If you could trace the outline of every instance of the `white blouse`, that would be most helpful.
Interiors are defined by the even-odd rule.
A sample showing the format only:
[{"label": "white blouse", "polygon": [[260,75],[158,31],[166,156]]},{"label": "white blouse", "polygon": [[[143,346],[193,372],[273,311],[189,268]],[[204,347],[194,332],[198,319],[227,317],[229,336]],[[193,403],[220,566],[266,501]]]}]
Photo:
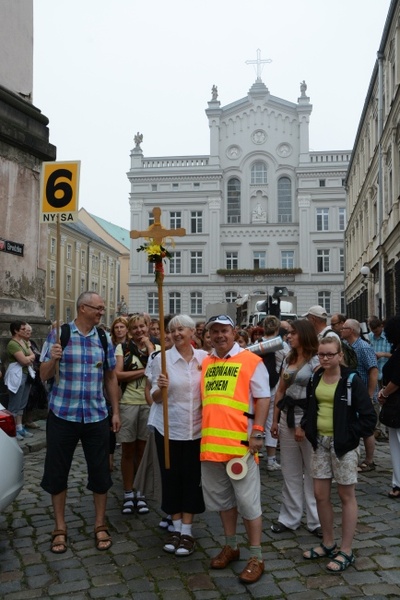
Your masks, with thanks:
[{"label": "white blouse", "polygon": [[[172,348],[166,351],[166,368],[169,382],[168,389],[168,412],[169,438],[173,440],[189,440],[201,438],[201,395],[200,391],[201,381],[201,363],[207,355],[206,351],[193,348],[193,356],[189,363],[183,358],[176,348]],[[163,405],[154,403],[151,408],[148,424],[149,428],[156,428],[160,434],[164,435]],[[157,381],[161,371],[161,355],[157,354],[151,362],[151,393],[158,389]]]}]

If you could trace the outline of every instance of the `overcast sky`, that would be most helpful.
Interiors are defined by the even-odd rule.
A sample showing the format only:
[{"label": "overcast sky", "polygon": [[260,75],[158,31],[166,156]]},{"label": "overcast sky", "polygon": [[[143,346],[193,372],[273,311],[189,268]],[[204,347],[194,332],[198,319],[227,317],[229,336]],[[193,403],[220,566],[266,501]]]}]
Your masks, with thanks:
[{"label": "overcast sky", "polygon": [[295,103],[300,94],[300,82],[305,79],[313,108],[310,124],[310,146],[312,150],[343,150],[352,148],[391,0],[189,0],[34,0],[34,103],[50,120],[50,140],[57,148],[57,160],[81,160],[80,207],[121,226],[130,228],[128,169],[136,131],[143,133],[142,147],[145,157],[209,154],[209,128],[205,112],[213,84],[217,85],[222,106],[246,96],[256,77],[255,66],[246,65],[246,60],[255,60],[258,47],[262,58],[273,60],[263,68],[262,79],[273,95]]}]

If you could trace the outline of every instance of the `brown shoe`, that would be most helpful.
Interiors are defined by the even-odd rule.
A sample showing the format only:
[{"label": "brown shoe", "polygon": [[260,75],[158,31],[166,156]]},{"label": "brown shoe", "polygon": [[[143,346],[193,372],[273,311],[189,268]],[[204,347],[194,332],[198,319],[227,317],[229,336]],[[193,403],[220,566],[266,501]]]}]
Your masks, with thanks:
[{"label": "brown shoe", "polygon": [[264,560],[259,561],[256,557],[252,556],[249,560],[244,570],[240,573],[239,577],[239,581],[247,584],[254,583],[258,581],[262,575],[264,571]]},{"label": "brown shoe", "polygon": [[222,549],[220,553],[212,559],[210,564],[211,568],[216,569],[224,569],[233,561],[239,560],[240,556],[240,552],[239,548],[235,549],[228,545],[225,545]]}]

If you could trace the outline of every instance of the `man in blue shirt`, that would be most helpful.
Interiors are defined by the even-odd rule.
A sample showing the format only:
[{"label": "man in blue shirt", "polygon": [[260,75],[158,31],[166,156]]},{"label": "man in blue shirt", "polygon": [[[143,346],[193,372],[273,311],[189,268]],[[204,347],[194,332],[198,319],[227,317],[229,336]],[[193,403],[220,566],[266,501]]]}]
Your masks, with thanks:
[{"label": "man in blue shirt", "polygon": [[[377,317],[372,317],[368,322],[370,330],[368,334],[368,338],[372,347],[374,350],[376,355],[378,366],[378,386],[380,390],[382,387],[382,369],[383,367],[391,356],[391,345],[388,341],[383,330],[383,322]],[[388,438],[385,426],[381,425],[378,418],[376,429],[375,436],[383,440],[387,440]],[[380,404],[377,402],[374,406],[379,417]]]},{"label": "man in blue shirt", "polygon": [[[357,355],[357,371],[367,388],[372,404],[377,403],[378,381],[378,367],[376,355],[374,350],[369,343],[362,339],[360,323],[354,319],[347,319],[342,328],[342,337],[355,351]],[[361,472],[368,472],[375,469],[374,457],[375,445],[375,435],[364,438],[364,443],[366,456],[359,468]]]},{"label": "man in blue shirt", "polygon": [[[39,375],[43,381],[55,378],[49,397],[49,411],[46,430],[47,448],[43,478],[40,486],[51,494],[56,528],[52,533],[51,551],[59,555],[67,550],[67,533],[65,519],[65,509],[69,471],[77,443],[81,441],[88,469],[88,489],[93,492],[95,511],[95,545],[98,550],[108,550],[112,542],[105,523],[107,492],[112,484],[109,468],[109,427],[108,412],[103,391],[103,383],[113,411],[112,426],[114,432],[118,432],[120,427],[119,406],[119,390],[115,371],[116,361],[112,344],[108,341],[106,353],[96,328],[105,312],[104,302],[96,292],[85,292],[77,299],[77,318],[69,324],[70,330],[69,340],[64,349],[59,342],[57,329],[52,330],[48,336]],[[55,372],[59,364],[59,377]]]}]

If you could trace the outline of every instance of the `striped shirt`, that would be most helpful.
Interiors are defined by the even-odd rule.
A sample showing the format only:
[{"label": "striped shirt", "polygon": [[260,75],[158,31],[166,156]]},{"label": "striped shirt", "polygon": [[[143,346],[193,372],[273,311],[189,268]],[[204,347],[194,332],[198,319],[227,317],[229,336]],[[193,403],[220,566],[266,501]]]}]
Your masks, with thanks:
[{"label": "striped shirt", "polygon": [[[95,327],[87,335],[83,335],[76,326],[75,322],[70,322],[71,332],[70,339],[64,350],[59,366],[59,383],[54,382],[49,395],[49,409],[58,417],[69,421],[91,423],[102,421],[107,417],[107,409],[103,391],[103,367],[105,360],[104,352],[101,341]],[[46,362],[51,359],[51,349],[56,340],[56,333],[54,328],[47,338],[46,349],[41,361]],[[113,346],[109,341],[107,354],[108,370],[115,369],[116,361]]]}]

